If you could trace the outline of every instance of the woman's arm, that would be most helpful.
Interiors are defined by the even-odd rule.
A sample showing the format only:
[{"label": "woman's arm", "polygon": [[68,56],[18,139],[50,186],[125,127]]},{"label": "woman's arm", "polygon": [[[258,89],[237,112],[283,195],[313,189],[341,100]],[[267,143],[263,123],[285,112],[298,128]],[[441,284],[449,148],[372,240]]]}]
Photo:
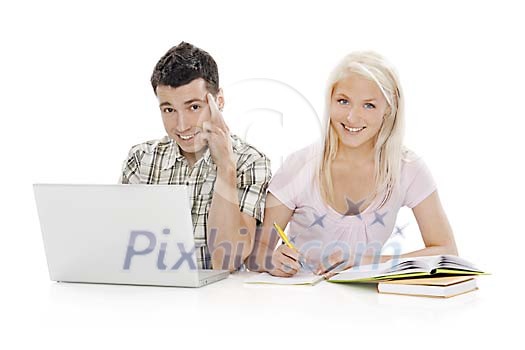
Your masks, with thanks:
[{"label": "woman's arm", "polygon": [[[412,209],[413,211],[425,244],[425,248],[420,250],[401,255],[401,258],[420,256],[441,255],[445,254],[452,255],[457,255],[458,253],[452,230],[440,201],[437,191],[435,191]],[[381,256],[379,261],[377,256],[364,256],[360,264],[369,264],[378,262],[384,262],[395,257],[391,256]]]},{"label": "woman's arm", "polygon": [[293,211],[287,207],[269,192],[266,199],[265,213],[262,227],[258,228],[255,235],[254,246],[251,256],[246,261],[249,270],[261,272],[271,270],[273,267],[271,263],[272,255],[279,238],[277,234],[273,230],[273,224],[274,222],[284,229],[287,225],[293,213]]}]

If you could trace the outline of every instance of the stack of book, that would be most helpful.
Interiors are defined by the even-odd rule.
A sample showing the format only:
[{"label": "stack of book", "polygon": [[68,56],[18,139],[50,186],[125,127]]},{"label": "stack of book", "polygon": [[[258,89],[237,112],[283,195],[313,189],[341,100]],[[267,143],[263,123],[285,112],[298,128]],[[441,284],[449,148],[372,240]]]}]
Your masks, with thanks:
[{"label": "stack of book", "polygon": [[404,279],[388,281],[378,283],[377,288],[379,293],[421,296],[447,298],[473,291],[478,289],[475,278],[468,276],[453,276],[449,277],[420,278],[408,279]]},{"label": "stack of book", "polygon": [[473,276],[487,274],[476,267],[469,262],[457,256],[449,255],[440,255],[398,259],[393,259],[384,263],[358,266],[338,273],[329,279],[330,282],[339,283],[378,283],[378,292],[387,293],[439,297],[449,297],[469,292],[477,289],[476,281]]}]

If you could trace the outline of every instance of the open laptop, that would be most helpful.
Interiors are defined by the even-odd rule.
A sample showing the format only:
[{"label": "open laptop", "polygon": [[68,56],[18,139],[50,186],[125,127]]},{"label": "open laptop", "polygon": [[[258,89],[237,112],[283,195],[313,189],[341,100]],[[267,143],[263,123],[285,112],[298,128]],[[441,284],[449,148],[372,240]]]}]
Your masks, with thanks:
[{"label": "open laptop", "polygon": [[212,270],[199,270],[197,265],[188,191],[186,186],[170,185],[78,185],[34,184],[34,190],[50,277],[53,281],[188,287],[199,287],[226,278],[230,271]]}]

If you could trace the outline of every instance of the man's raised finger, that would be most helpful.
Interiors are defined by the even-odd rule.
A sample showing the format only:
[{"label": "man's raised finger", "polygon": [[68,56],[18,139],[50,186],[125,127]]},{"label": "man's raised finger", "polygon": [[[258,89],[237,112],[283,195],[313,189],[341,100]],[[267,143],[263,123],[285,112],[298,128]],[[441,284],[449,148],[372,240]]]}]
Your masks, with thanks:
[{"label": "man's raised finger", "polygon": [[210,108],[211,121],[214,123],[218,125],[225,130],[227,130],[227,127],[225,122],[222,116],[222,114],[217,105],[215,99],[211,93],[207,93],[207,101]]}]

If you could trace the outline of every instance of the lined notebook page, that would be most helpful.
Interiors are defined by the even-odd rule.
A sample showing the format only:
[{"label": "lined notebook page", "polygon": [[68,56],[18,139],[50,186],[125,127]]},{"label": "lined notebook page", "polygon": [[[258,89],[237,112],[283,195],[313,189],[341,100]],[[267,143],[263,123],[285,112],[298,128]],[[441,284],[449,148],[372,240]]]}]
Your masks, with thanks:
[{"label": "lined notebook page", "polygon": [[264,272],[248,278],[243,283],[256,284],[269,284],[292,285],[313,285],[324,279],[322,276],[316,275],[310,272],[300,272],[295,275],[291,277],[278,277],[270,275],[269,273]]}]

